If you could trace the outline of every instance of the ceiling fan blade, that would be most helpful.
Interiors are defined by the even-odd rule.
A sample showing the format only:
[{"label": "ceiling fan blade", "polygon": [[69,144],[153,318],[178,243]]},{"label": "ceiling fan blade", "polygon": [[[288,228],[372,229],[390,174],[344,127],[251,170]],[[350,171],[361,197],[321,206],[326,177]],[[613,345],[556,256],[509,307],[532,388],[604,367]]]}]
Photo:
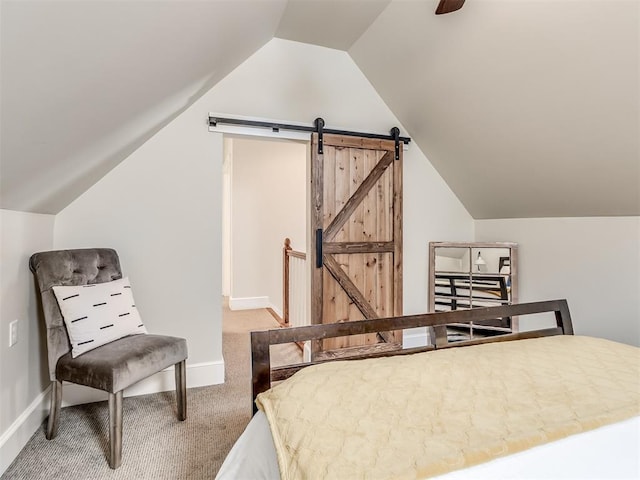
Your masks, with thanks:
[{"label": "ceiling fan blade", "polygon": [[440,0],[437,8],[435,12],[436,15],[444,14],[453,12],[461,8],[465,2],[465,0]]}]

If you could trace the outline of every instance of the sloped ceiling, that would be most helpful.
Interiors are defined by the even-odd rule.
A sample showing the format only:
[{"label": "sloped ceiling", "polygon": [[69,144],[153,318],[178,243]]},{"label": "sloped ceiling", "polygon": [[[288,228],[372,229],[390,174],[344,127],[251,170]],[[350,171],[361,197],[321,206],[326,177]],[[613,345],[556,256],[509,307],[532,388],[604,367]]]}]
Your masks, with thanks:
[{"label": "sloped ceiling", "polygon": [[3,1],[1,5],[1,65],[2,111],[0,159],[1,163],[0,191],[2,208],[48,213],[57,213],[203,94],[250,55],[273,37],[285,7],[286,0],[136,1],[93,0],[89,1]]},{"label": "sloped ceiling", "polygon": [[460,11],[442,16],[432,15],[436,2],[392,2],[348,52],[474,218],[640,215],[640,101],[639,0],[468,0]]},{"label": "sloped ceiling", "polygon": [[278,38],[313,44],[341,50],[348,50],[355,42],[369,27],[386,7],[390,4],[391,0],[295,0],[289,1],[276,32]]},{"label": "sloped ceiling", "polygon": [[1,82],[0,207],[55,214],[136,149],[273,36],[346,50],[475,218],[555,216],[640,215],[639,25],[640,3],[636,0],[468,0],[462,10],[445,16],[433,15],[438,0],[241,0],[126,1],[2,0],[0,14]]}]

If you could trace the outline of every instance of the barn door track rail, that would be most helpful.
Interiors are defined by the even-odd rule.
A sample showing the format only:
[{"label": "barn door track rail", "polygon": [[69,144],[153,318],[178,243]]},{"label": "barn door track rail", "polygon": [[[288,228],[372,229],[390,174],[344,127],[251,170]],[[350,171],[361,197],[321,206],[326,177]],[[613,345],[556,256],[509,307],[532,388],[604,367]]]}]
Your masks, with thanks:
[{"label": "barn door track rail", "polygon": [[209,127],[215,127],[219,124],[245,126],[259,128],[267,128],[275,132],[283,130],[318,133],[318,153],[323,155],[323,134],[331,134],[342,135],[375,139],[395,141],[395,160],[399,159],[400,143],[409,144],[411,140],[409,137],[400,136],[400,131],[398,127],[393,127],[388,135],[382,134],[367,133],[325,128],[325,123],[324,119],[320,117],[315,120],[313,126],[285,124],[262,121],[216,117],[210,115],[209,120]]}]

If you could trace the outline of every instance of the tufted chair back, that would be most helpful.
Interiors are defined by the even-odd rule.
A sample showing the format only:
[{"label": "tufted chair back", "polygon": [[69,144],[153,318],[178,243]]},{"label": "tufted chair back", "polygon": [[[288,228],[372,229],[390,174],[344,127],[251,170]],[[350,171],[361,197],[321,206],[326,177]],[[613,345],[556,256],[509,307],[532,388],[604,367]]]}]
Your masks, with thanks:
[{"label": "tufted chair back", "polygon": [[144,333],[127,335],[73,357],[65,323],[52,287],[57,285],[68,286],[94,285],[121,279],[122,275],[119,259],[115,250],[104,248],[40,252],[32,255],[29,264],[37,280],[41,295],[46,327],[49,371],[52,383],[50,402],[50,410],[46,433],[46,438],[51,441],[57,435],[62,399],[63,381],[102,390],[108,393],[109,417],[109,445],[108,464],[114,470],[122,463],[123,401],[123,391],[133,384],[173,366],[175,378],[178,419],[182,421],[186,419],[187,406],[186,385],[186,361],[188,354],[186,338]]},{"label": "tufted chair back", "polygon": [[56,378],[56,366],[60,358],[71,350],[70,344],[67,332],[59,306],[51,287],[55,285],[84,285],[108,282],[122,278],[121,268],[116,250],[105,248],[88,249],[65,250],[35,253],[30,260],[30,269],[35,274],[41,294],[47,333],[48,361],[50,377],[53,382]]}]

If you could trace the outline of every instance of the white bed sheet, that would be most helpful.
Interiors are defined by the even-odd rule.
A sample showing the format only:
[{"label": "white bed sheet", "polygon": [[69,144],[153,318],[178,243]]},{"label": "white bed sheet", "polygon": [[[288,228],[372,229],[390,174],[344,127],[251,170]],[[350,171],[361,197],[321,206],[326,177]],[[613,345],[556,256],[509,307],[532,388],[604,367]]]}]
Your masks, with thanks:
[{"label": "white bed sheet", "polygon": [[[464,479],[485,480],[522,479],[640,479],[640,416],[628,420],[575,435],[472,467],[435,477],[439,480],[460,480]],[[280,480],[275,448],[266,416],[260,410],[253,418],[226,458],[215,480]]]}]

